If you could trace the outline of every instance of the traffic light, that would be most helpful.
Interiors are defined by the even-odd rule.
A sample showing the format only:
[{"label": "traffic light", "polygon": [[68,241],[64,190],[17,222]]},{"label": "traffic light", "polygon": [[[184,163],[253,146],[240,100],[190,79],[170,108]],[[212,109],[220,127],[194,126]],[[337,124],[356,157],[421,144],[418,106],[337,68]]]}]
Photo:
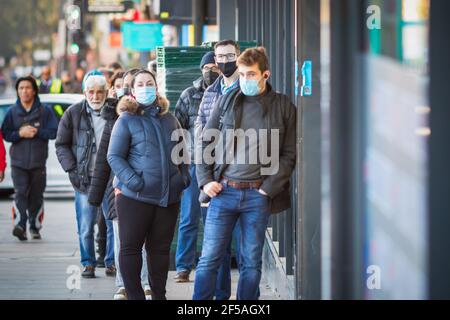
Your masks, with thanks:
[{"label": "traffic light", "polygon": [[83,62],[82,61],[86,59],[87,47],[87,43],[86,43],[84,31],[80,30],[76,30],[71,32],[70,40],[68,46],[68,53],[73,56],[76,56],[77,63],[78,65]]}]

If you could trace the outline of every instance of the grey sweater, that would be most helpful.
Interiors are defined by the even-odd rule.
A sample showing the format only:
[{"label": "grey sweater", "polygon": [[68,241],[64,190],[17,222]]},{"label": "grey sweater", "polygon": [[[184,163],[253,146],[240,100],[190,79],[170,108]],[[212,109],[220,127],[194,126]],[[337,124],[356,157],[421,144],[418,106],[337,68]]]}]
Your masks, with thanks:
[{"label": "grey sweater", "polygon": [[[261,101],[267,93],[254,97],[245,96],[243,99],[242,105],[240,106],[242,114],[240,129],[248,133],[245,138],[235,140],[235,145],[233,161],[224,171],[224,177],[230,180],[237,181],[253,181],[261,179],[261,167],[259,155],[261,144],[260,129],[267,129],[266,127],[263,109]],[[256,132],[256,136],[252,134]]]}]

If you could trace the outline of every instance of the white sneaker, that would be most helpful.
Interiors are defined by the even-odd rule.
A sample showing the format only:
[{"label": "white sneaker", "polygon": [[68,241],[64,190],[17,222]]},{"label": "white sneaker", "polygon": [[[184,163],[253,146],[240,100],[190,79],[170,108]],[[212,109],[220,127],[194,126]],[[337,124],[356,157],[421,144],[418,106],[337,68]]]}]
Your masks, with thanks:
[{"label": "white sneaker", "polygon": [[144,291],[146,299],[147,300],[152,300],[152,293],[151,289],[149,285],[145,285],[144,287]]},{"label": "white sneaker", "polygon": [[124,287],[120,287],[114,295],[113,299],[116,300],[127,300],[125,288]]}]

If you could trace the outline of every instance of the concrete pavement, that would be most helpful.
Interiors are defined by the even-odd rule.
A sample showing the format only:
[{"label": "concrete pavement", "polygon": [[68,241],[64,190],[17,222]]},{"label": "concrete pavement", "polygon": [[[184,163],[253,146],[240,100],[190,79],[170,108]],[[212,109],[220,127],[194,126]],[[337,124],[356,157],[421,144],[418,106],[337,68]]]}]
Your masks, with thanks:
[{"label": "concrete pavement", "polygon": [[[69,199],[55,200],[47,200],[45,204],[45,214],[44,227],[41,232],[43,240],[30,240],[23,242],[12,236],[12,224],[11,213],[12,199],[1,199],[0,204],[0,299],[56,299],[111,300],[116,289],[113,278],[105,276],[104,269],[96,269],[97,279],[79,279],[76,275],[77,270],[81,270],[73,200]],[[170,270],[167,286],[167,296],[169,300],[190,300],[193,292],[193,282],[180,284],[175,283],[173,279],[175,272]],[[277,299],[263,279],[261,283],[261,300]],[[238,274],[237,270],[233,270],[232,277],[232,299],[235,299]],[[195,276],[191,274],[191,281]],[[76,289],[78,282],[80,288]]]}]

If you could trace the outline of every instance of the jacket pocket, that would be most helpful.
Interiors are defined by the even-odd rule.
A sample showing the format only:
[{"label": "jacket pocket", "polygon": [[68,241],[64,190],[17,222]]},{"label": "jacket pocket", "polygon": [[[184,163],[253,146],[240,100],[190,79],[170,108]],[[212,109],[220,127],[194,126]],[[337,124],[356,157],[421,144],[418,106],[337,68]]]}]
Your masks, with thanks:
[{"label": "jacket pocket", "polygon": [[81,182],[79,177],[78,172],[75,168],[74,170],[72,170],[68,173],[70,182],[71,182],[72,186],[76,189],[80,189],[80,184]]},{"label": "jacket pocket", "polygon": [[143,171],[136,171],[135,173],[130,180],[127,185],[127,188],[134,192],[140,192],[144,187]]}]

